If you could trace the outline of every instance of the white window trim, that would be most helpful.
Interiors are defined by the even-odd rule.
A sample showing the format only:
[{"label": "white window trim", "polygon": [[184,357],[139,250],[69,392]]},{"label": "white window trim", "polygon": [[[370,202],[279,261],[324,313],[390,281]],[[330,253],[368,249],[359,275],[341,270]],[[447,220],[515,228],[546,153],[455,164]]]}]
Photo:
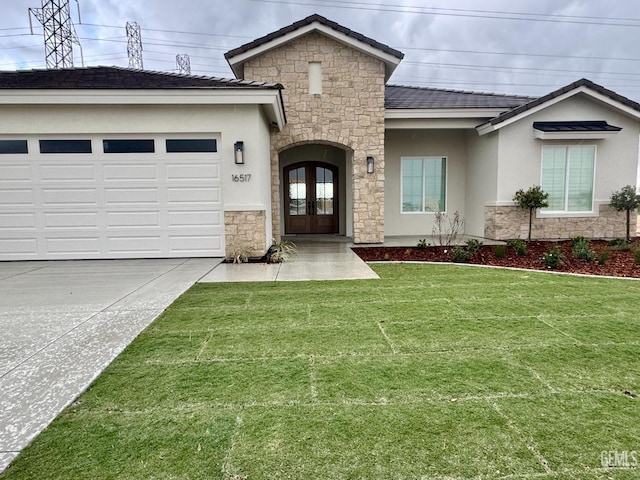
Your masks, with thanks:
[{"label": "white window trim", "polygon": [[[577,211],[560,210],[538,209],[538,217],[556,218],[571,217],[579,217],[598,216],[598,213],[595,209],[595,193],[597,169],[597,145],[573,144],[564,144],[562,145],[543,145],[540,151],[540,185],[542,185],[544,149],[546,147],[550,147],[554,148],[563,147],[567,150],[572,147],[594,147],[594,153],[593,177],[592,186],[592,197],[591,210]],[[568,188],[569,176],[568,174],[565,175],[564,204],[568,206]],[[565,173],[567,165],[568,153],[565,162]]]},{"label": "white window trim", "polygon": [[[404,156],[400,158],[400,215],[434,215],[437,213],[442,213],[446,214],[449,206],[449,200],[448,196],[449,192],[449,158],[445,155],[427,155],[423,156]],[[403,195],[404,186],[402,172],[402,160],[420,159],[423,160],[426,158],[436,158],[445,160],[445,209],[440,212],[427,211],[407,212],[403,211]],[[422,199],[424,202],[424,167],[423,170],[423,182]]]}]

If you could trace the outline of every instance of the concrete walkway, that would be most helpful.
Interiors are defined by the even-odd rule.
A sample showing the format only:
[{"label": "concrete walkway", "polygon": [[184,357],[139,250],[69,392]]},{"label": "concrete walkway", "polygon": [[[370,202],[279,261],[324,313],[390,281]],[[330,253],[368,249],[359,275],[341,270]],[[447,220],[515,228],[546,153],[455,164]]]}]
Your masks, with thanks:
[{"label": "concrete walkway", "polygon": [[62,261],[58,262],[0,262],[0,471],[4,470],[23,448],[90,384],[117,355],[178,296],[219,263],[221,259],[169,259],[163,260]]},{"label": "concrete walkway", "polygon": [[245,282],[335,280],[372,279],[380,278],[375,272],[351,250],[351,244],[340,240],[335,241],[305,240],[293,240],[298,250],[289,261],[279,264],[246,263],[242,264],[230,264],[222,263],[199,281],[202,282]]}]

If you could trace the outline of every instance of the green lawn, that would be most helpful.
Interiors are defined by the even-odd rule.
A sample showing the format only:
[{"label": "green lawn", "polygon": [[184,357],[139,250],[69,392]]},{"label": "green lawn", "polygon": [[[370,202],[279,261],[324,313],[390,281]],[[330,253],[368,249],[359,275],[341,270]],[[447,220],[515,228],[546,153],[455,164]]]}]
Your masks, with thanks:
[{"label": "green lawn", "polygon": [[557,479],[640,479],[640,380],[640,282],[445,265],[374,265],[382,279],[365,281],[232,284],[198,284],[183,295],[120,356],[93,385],[19,456],[0,479],[264,479],[460,479],[472,478]]}]

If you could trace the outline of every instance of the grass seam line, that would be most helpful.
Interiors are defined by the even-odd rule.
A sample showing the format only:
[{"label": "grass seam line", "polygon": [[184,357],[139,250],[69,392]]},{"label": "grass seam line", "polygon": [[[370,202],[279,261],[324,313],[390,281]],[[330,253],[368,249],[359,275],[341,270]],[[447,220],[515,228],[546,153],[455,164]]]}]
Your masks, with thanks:
[{"label": "grass seam line", "polygon": [[310,391],[311,395],[312,403],[318,403],[317,390],[317,380],[315,368],[315,360],[312,355],[309,360],[310,366]]},{"label": "grass seam line", "polygon": [[567,337],[575,342],[579,345],[584,345],[584,343],[565,332],[555,326],[550,324],[541,318],[542,314],[536,317],[537,320],[552,329]]},{"label": "grass seam line", "polygon": [[487,403],[507,422],[508,427],[514,431],[520,438],[525,439],[524,442],[526,447],[539,462],[547,474],[551,474],[554,473],[550,467],[548,462],[530,440],[525,438],[524,432],[513,422],[509,416],[504,413],[494,401],[487,399]]},{"label": "grass seam line", "polygon": [[222,466],[222,474],[232,478],[233,472],[233,466],[231,462],[236,443],[237,436],[242,425],[242,418],[239,414],[236,418],[235,426],[231,438],[229,448],[226,453]]},{"label": "grass seam line", "polygon": [[198,352],[195,358],[196,361],[199,361],[209,341],[212,337],[213,335],[213,331],[210,331],[207,336],[203,342],[201,347]]},{"label": "grass seam line", "polygon": [[376,322],[379,329],[381,333],[385,339],[391,349],[393,354],[395,355],[399,353],[395,346],[393,342],[387,334],[382,325],[380,321]]}]

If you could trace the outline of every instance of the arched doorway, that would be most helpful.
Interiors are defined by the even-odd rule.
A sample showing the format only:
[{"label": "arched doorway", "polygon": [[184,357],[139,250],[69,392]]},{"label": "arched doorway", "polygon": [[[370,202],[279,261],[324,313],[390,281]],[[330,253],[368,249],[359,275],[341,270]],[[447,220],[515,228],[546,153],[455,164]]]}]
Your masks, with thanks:
[{"label": "arched doorway", "polygon": [[333,234],[339,232],[339,221],[338,168],[334,165],[322,162],[310,161],[295,163],[284,168],[284,182],[285,204],[284,213],[286,234]]}]

